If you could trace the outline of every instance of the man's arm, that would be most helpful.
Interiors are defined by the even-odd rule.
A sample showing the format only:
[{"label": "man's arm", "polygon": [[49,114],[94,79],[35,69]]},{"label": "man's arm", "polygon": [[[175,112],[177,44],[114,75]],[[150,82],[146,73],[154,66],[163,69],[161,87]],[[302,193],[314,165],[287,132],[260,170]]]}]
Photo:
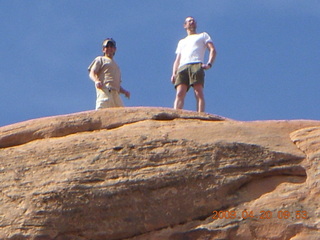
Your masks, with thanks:
[{"label": "man's arm", "polygon": [[180,63],[180,57],[181,57],[180,53],[176,55],[176,58],[173,65],[173,69],[171,78],[171,82],[174,83],[175,83],[175,78],[178,68],[178,67]]},{"label": "man's arm", "polygon": [[215,60],[217,53],[213,43],[212,42],[209,42],[208,41],[207,46],[209,50],[209,58],[208,63],[213,64]]},{"label": "man's arm", "polygon": [[94,71],[93,69],[90,69],[89,74],[90,79],[94,82],[96,87],[98,88],[102,88],[102,84],[103,85],[101,81],[99,80],[98,76]]},{"label": "man's arm", "polygon": [[130,92],[126,90],[122,87],[120,87],[120,93],[124,94],[129,100],[130,97]]},{"label": "man's arm", "polygon": [[207,69],[211,68],[215,60],[217,53],[213,43],[212,42],[208,42],[207,45],[206,45],[209,50],[209,58],[207,64],[204,64],[203,68],[206,69]]}]

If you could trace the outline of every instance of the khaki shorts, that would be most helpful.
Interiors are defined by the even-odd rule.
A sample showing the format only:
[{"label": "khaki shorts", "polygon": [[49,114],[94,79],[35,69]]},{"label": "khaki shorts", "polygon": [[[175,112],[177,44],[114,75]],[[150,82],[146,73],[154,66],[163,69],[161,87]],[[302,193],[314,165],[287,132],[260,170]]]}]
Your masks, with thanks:
[{"label": "khaki shorts", "polygon": [[124,106],[119,93],[115,90],[110,90],[109,88],[105,87],[101,88],[103,89],[96,88],[97,99],[96,100],[96,110],[106,108],[118,107],[122,107]]},{"label": "khaki shorts", "polygon": [[188,86],[188,89],[195,84],[202,84],[200,85],[204,86],[204,81],[205,73],[203,68],[202,67],[202,63],[192,63],[194,64],[189,64],[181,66],[178,70],[176,77],[175,83],[175,87],[176,87],[181,84],[184,84]]}]

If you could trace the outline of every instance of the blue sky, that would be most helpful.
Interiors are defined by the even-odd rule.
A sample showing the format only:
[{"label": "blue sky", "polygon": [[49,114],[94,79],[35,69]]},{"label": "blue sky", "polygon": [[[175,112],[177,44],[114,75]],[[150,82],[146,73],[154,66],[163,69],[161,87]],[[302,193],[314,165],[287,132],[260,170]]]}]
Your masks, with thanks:
[{"label": "blue sky", "polygon": [[[184,18],[191,15],[198,21],[198,32],[206,31],[211,35],[218,53],[214,67],[206,72],[205,94],[206,102],[206,112],[238,120],[248,121],[255,120],[320,119],[319,101],[320,79],[320,0],[163,0],[159,1],[145,0],[67,0],[0,0],[0,27],[1,31],[0,52],[1,56],[0,77],[1,81],[0,96],[0,126],[6,125],[31,119],[93,110],[95,105],[95,93],[94,86],[88,76],[87,67],[95,57],[101,54],[101,43],[104,38],[113,37],[117,42],[117,52],[115,58],[122,71],[123,87],[131,92],[131,100],[123,99],[127,107],[139,106],[172,107],[175,95],[175,91],[170,80],[177,42],[186,35],[183,25]],[[185,104],[185,110],[195,110],[195,101],[193,91],[189,91]]]}]

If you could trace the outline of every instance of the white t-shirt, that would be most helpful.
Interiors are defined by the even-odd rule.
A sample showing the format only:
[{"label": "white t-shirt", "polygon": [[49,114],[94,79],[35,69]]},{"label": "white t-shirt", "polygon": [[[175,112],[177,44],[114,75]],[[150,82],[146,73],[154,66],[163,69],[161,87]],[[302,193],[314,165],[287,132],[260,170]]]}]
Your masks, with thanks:
[{"label": "white t-shirt", "polygon": [[177,47],[176,52],[176,54],[180,54],[181,55],[179,67],[180,67],[186,64],[204,62],[204,57],[206,48],[207,48],[206,44],[212,41],[211,37],[205,32],[202,33],[189,35],[183,39],[180,40]]}]

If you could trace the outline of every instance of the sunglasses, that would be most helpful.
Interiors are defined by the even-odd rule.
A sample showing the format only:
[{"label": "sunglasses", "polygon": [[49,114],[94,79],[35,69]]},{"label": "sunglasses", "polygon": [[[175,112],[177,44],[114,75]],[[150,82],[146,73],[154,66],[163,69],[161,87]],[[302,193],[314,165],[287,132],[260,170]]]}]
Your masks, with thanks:
[{"label": "sunglasses", "polygon": [[190,19],[186,19],[185,22],[185,23],[189,22],[193,22],[191,21],[195,22],[195,19],[194,19],[188,18]]}]

